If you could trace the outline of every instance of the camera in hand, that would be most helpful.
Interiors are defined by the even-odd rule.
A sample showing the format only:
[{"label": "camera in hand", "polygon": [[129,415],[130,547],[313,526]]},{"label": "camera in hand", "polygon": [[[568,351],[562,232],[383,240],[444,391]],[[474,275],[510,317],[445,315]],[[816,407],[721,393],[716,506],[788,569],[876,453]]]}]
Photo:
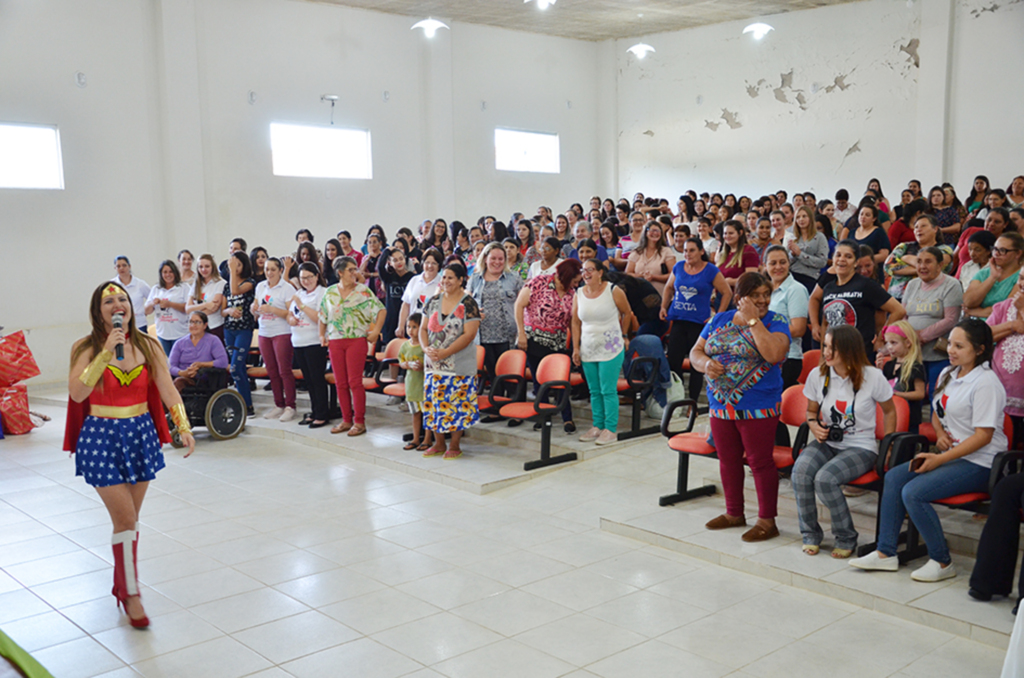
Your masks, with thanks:
[{"label": "camera in hand", "polygon": [[832,425],[828,427],[827,436],[827,442],[842,442],[844,437],[844,432],[843,428],[837,425]]}]

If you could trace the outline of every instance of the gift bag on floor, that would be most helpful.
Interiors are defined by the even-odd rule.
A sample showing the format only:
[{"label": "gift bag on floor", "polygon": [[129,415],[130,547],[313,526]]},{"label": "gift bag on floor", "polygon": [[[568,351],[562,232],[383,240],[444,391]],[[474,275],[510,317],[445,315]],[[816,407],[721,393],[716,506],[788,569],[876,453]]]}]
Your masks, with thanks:
[{"label": "gift bag on floor", "polygon": [[9,386],[21,381],[40,375],[40,370],[26,342],[23,331],[19,331],[0,338],[0,387]]},{"label": "gift bag on floor", "polygon": [[24,384],[3,388],[0,392],[0,419],[2,423],[4,433],[8,435],[18,435],[30,432],[33,428],[28,409],[27,388]]}]

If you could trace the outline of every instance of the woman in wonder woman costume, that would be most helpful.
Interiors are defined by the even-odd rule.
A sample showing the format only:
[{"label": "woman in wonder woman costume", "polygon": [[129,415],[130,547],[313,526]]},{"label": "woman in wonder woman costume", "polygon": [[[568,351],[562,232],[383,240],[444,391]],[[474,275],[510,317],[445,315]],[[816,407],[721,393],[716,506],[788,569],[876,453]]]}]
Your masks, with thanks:
[{"label": "woman in wonder woman costume", "polygon": [[[125,611],[133,627],[144,628],[150,624],[140,599],[136,566],[138,536],[137,523],[148,484],[165,465],[160,445],[171,440],[161,401],[166,404],[188,450],[185,458],[194,451],[194,441],[181,398],[173,384],[163,350],[153,339],[138,331],[132,311],[132,302],[126,290],[116,282],[104,282],[93,293],[90,306],[92,333],[75,343],[72,349],[69,382],[69,400],[64,449],[76,454],[76,473],[94,487],[108,510],[113,524],[114,585],[112,593]],[[118,344],[123,345],[123,359],[114,359]],[[114,327],[115,317],[122,314],[123,329]]]}]

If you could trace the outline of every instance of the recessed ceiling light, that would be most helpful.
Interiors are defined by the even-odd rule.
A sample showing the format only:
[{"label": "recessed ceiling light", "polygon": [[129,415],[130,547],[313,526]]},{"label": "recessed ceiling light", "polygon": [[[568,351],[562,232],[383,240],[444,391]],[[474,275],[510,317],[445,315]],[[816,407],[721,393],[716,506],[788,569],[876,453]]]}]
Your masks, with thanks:
[{"label": "recessed ceiling light", "polygon": [[440,21],[429,18],[428,19],[420,21],[413,25],[410,29],[414,30],[418,28],[422,28],[426,37],[433,38],[439,28],[451,29],[446,24]]},{"label": "recessed ceiling light", "polygon": [[[547,9],[551,5],[555,4],[558,0],[536,0],[538,8],[542,10]],[[529,2],[532,0],[524,0],[524,4]]]},{"label": "recessed ceiling light", "polygon": [[648,44],[640,42],[627,49],[627,53],[631,53],[639,59],[644,59],[647,54],[656,52],[655,48]]},{"label": "recessed ceiling light", "polygon": [[753,23],[745,27],[742,34],[752,33],[754,38],[759,41],[761,39],[771,31],[775,29],[773,27],[765,23]]}]

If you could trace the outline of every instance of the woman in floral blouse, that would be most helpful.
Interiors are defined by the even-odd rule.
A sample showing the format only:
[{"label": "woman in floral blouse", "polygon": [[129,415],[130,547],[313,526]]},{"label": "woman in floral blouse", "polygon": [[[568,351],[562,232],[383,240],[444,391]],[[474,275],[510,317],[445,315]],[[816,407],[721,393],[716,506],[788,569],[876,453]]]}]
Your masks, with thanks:
[{"label": "woman in floral blouse", "polygon": [[[568,258],[555,266],[555,273],[536,277],[528,281],[517,298],[515,310],[518,333],[518,349],[525,350],[532,374],[536,376],[541,359],[552,353],[569,353],[568,333],[572,317],[572,309],[576,291],[582,277],[580,261]],[[562,415],[565,431],[570,434],[576,430],[572,417],[571,407],[567,403]],[[521,425],[521,420],[510,420],[509,426]],[[534,381],[534,393],[539,385]]]},{"label": "woman in floral blouse", "polygon": [[[476,382],[477,366],[475,339],[480,325],[480,310],[475,300],[464,289],[467,279],[465,266],[459,261],[447,265],[442,273],[439,293],[428,300],[423,309],[423,321],[420,327],[420,341],[426,357],[423,407],[425,427],[434,431],[434,445],[423,453],[424,457],[442,456],[446,459],[457,459],[463,453],[459,445],[463,431],[478,422],[479,414],[476,398],[477,388]],[[451,432],[451,446],[446,449],[445,434]]]},{"label": "woman in floral blouse", "polygon": [[386,309],[374,293],[365,285],[357,283],[357,263],[353,257],[343,256],[335,259],[333,264],[340,283],[328,287],[320,304],[318,325],[321,344],[328,346],[343,422],[330,429],[333,434],[348,432],[348,436],[357,436],[366,432],[365,419],[366,402],[362,376],[369,344],[376,343],[386,319]]}]

